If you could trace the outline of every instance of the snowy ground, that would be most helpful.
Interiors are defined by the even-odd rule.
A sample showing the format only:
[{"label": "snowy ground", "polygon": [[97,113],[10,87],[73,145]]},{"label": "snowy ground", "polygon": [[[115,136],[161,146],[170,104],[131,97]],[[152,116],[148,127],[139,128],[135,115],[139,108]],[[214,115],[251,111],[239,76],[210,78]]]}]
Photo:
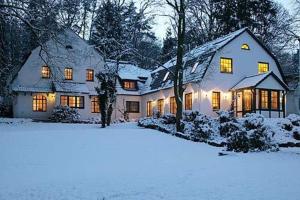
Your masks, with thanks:
[{"label": "snowy ground", "polygon": [[101,129],[96,125],[32,123],[25,120],[9,124],[0,122],[0,200],[39,200],[43,199],[54,200],[150,200],[158,199],[177,200],[272,200],[293,200],[300,197],[300,149],[283,149],[279,152],[271,153],[232,154],[225,156],[217,156],[221,149],[202,144],[184,140],[153,130],[138,128],[134,123],[114,125],[106,129]]}]

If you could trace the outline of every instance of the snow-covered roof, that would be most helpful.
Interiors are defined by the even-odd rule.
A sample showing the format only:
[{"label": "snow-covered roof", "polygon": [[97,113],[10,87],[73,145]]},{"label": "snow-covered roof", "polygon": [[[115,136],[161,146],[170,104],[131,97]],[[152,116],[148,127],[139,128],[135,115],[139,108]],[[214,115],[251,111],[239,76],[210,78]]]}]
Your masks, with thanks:
[{"label": "snow-covered roof", "polygon": [[73,93],[84,93],[89,94],[90,92],[86,84],[85,83],[67,82],[53,82],[54,87],[56,92],[60,92]]},{"label": "snow-covered roof", "polygon": [[49,92],[53,92],[52,88],[50,87],[30,87],[17,85],[13,85],[12,87],[12,91],[17,92],[44,92],[48,93]]}]

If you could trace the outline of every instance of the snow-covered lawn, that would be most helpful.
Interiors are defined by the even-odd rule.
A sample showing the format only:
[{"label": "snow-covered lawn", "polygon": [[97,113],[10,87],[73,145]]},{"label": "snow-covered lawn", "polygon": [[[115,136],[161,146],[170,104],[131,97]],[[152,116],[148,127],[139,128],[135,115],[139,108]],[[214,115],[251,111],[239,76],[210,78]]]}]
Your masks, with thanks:
[{"label": "snow-covered lawn", "polygon": [[291,149],[283,149],[279,152],[271,153],[258,153],[238,154],[232,153],[226,156],[217,156],[221,149],[202,144],[184,140],[153,130],[138,128],[134,123],[114,125],[106,129],[100,129],[97,125],[34,123],[26,121],[10,124],[0,123],[0,200],[7,200],[97,200],[152,200],[161,199],[174,200],[292,200],[300,198],[300,150],[295,148]]}]

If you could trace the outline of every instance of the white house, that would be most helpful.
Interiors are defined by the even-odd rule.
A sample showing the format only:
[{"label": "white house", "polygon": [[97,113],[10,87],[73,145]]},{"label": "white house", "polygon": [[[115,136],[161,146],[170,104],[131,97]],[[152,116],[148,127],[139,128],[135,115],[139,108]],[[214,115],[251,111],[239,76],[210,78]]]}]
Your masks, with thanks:
[{"label": "white house", "polygon": [[[248,29],[244,28],[198,47],[185,54],[184,59],[185,66],[184,79],[185,90],[184,95],[184,110],[196,110],[212,116],[217,115],[215,111],[233,109],[237,117],[249,112],[260,113],[267,117],[284,117],[286,113],[286,93],[288,88],[284,81],[282,72],[278,62],[274,56]],[[99,115],[99,105],[94,88],[96,84],[93,77],[96,72],[104,69],[104,62],[102,57],[90,46],[71,31],[67,31],[60,36],[62,42],[51,41],[47,42],[47,54],[43,55],[47,62],[39,57],[40,48],[34,50],[14,80],[12,86],[12,91],[16,94],[14,105],[14,117],[48,118],[54,106],[59,104],[66,105],[78,109],[83,119],[88,119]],[[125,113],[133,120],[146,116],[151,116],[156,110],[163,114],[176,113],[176,105],[173,90],[172,72],[176,63],[176,57],[151,72],[127,62],[119,62],[119,75],[117,85],[117,98],[114,108],[113,119],[123,118]],[[108,60],[107,66],[117,65],[115,61]]]},{"label": "white house", "polygon": [[77,108],[82,119],[87,119],[98,116],[99,108],[98,101],[96,95],[95,87],[97,84],[94,75],[104,68],[105,63],[103,58],[93,47],[89,45],[75,33],[67,28],[55,38],[48,41],[43,45],[43,50],[40,46],[33,50],[27,60],[13,80],[11,86],[11,90],[14,96],[13,107],[13,113],[14,117],[42,119],[48,119],[55,105],[67,105],[73,108]]}]

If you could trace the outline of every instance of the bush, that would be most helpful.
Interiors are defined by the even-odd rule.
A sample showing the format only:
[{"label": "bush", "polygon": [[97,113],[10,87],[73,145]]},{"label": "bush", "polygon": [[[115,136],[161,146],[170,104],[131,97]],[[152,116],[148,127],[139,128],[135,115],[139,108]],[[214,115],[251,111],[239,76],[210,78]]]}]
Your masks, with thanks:
[{"label": "bush", "polygon": [[249,150],[249,140],[247,134],[247,133],[248,132],[239,130],[237,131],[236,131],[228,138],[227,143],[227,150],[229,151],[242,152],[247,153]]},{"label": "bush", "polygon": [[232,121],[236,122],[236,120],[234,116],[234,112],[232,111],[219,111],[217,112],[218,116],[218,120],[220,123],[224,123]]},{"label": "bush", "polygon": [[230,121],[222,123],[221,123],[219,128],[220,134],[223,137],[228,137],[234,132],[241,129],[241,128],[240,124],[239,124],[235,122]]},{"label": "bush", "polygon": [[13,116],[12,111],[12,106],[4,103],[2,103],[4,102],[0,103],[0,116],[3,117],[11,117]]},{"label": "bush", "polygon": [[300,128],[298,127],[296,127],[293,131],[293,135],[294,139],[299,140],[300,140]]},{"label": "bush", "polygon": [[254,129],[261,128],[264,124],[264,116],[259,114],[253,113],[247,113],[244,118],[244,122],[243,126],[248,130],[252,130]]},{"label": "bush", "polygon": [[199,112],[197,111],[187,111],[183,112],[183,121],[192,122],[194,121],[199,114]]},{"label": "bush", "polygon": [[162,118],[162,123],[165,124],[175,124],[176,123],[176,119],[175,115],[171,114],[167,114],[165,115],[164,115],[160,118]]},{"label": "bush", "polygon": [[291,121],[291,123],[295,126],[300,126],[300,115],[295,114],[291,114],[286,118]]},{"label": "bush", "polygon": [[283,129],[287,131],[292,131],[293,127],[293,125],[291,121],[287,119],[282,119],[279,123],[278,121],[278,125]]},{"label": "bush", "polygon": [[264,151],[269,149],[273,149],[273,147],[275,147],[272,143],[272,138],[274,135],[274,133],[267,127],[263,126],[263,127],[253,130],[252,130],[248,133],[249,137],[249,150],[252,151]]},{"label": "bush", "polygon": [[63,122],[70,123],[79,121],[80,116],[77,110],[75,109],[73,109],[67,106],[56,106],[53,110],[51,115],[50,120],[56,122]]}]

